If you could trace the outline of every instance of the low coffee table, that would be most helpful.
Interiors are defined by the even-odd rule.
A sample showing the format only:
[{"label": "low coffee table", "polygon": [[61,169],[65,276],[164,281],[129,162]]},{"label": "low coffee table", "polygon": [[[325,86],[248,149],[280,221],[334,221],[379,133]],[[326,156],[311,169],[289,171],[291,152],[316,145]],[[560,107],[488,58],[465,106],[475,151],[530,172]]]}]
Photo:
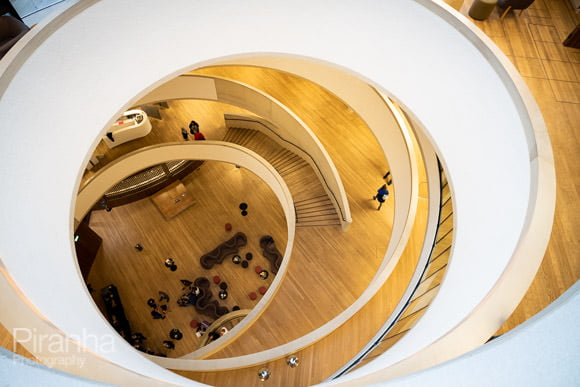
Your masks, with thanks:
[{"label": "low coffee table", "polygon": [[168,220],[172,218],[196,203],[191,194],[188,192],[186,187],[178,180],[157,193],[151,196],[151,199],[156,206],[165,218]]}]

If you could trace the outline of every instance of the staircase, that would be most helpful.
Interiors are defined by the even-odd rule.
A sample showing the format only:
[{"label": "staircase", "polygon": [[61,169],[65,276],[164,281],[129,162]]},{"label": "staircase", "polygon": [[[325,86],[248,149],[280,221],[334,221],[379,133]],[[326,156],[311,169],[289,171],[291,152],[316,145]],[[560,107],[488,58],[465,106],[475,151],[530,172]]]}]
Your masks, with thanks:
[{"label": "staircase", "polygon": [[315,172],[307,162],[295,153],[283,147],[263,133],[254,130],[238,128],[230,128],[224,137],[224,141],[234,143],[254,151],[268,161],[284,179],[292,195],[294,201],[297,220],[296,227],[330,226],[340,225],[339,217],[332,202],[328,196]]}]

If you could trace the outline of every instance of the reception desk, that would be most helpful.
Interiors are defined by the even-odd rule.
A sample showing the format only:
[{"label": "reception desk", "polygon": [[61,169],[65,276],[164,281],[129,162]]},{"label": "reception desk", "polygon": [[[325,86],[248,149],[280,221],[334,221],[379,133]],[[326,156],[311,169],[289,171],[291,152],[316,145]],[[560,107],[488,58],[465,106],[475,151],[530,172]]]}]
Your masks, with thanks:
[{"label": "reception desk", "polygon": [[119,118],[115,124],[111,126],[103,140],[109,148],[113,148],[119,145],[138,138],[146,136],[151,130],[152,126],[147,115],[144,111],[135,109],[127,111]]}]

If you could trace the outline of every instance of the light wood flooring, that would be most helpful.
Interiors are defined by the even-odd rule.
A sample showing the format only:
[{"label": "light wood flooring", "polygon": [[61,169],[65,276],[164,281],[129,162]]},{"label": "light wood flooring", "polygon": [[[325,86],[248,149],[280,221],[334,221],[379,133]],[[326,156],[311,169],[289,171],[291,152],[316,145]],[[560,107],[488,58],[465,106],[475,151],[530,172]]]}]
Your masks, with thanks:
[{"label": "light wood flooring", "polygon": [[[298,230],[291,262],[284,282],[274,300],[263,313],[259,321],[246,331],[244,335],[215,356],[235,356],[266,349],[285,343],[301,336],[322,325],[350,305],[362,292],[374,274],[387,245],[392,215],[392,203],[385,206],[380,212],[375,210],[375,204],[370,198],[382,181],[382,175],[387,166],[373,137],[367,129],[367,136],[362,135],[357,141],[361,149],[349,146],[354,154],[345,164],[355,179],[350,184],[351,206],[355,207],[360,215],[369,218],[362,222],[353,216],[359,227],[351,227],[348,233],[343,233],[339,227],[321,227]],[[219,138],[223,130],[223,123],[217,121],[216,127],[197,118],[196,107],[199,101],[171,101],[169,109],[162,111],[164,120],[155,122],[154,132],[160,133],[167,131],[180,136],[179,127],[194,117],[208,138]],[[351,130],[352,126],[345,125],[348,120],[341,121],[340,115],[335,122],[329,122],[326,130],[330,133]],[[225,191],[231,189],[226,181],[215,186],[208,185],[203,191],[198,190],[197,194],[215,195],[214,190]],[[123,295],[124,303],[138,302],[139,308],[143,303],[143,296],[130,290]],[[256,202],[263,201],[257,190],[246,194]],[[111,249],[110,253],[115,254],[112,260],[123,259],[124,255]],[[238,200],[229,216],[239,216]],[[285,75],[280,74],[277,81],[280,85],[288,81]],[[310,82],[304,82],[305,93],[312,91]],[[369,222],[373,225],[371,232],[362,226]],[[125,228],[119,223],[113,223],[116,231]],[[133,209],[130,216],[137,219],[141,216]],[[376,154],[376,158],[366,158],[358,151],[368,155]],[[199,222],[213,220],[211,215],[205,219],[200,217]],[[273,73],[269,77],[273,83],[277,75]],[[142,221],[148,222],[148,215],[143,214]],[[349,161],[356,157],[361,162],[355,163]],[[213,107],[220,112],[222,108],[217,104]],[[98,270],[96,266],[91,273],[91,278]],[[365,126],[358,120],[362,132]],[[126,248],[131,249],[134,243],[129,243]],[[204,166],[198,172],[204,174]],[[356,257],[356,265],[351,261]],[[149,280],[156,281],[153,275]],[[369,144],[362,148],[364,142]]]},{"label": "light wood flooring", "polygon": [[[209,69],[203,71],[228,76],[252,84],[273,95],[296,112],[318,135],[336,164],[345,184],[355,222],[347,234],[328,228],[313,229],[314,238],[299,230],[298,237],[301,247],[297,251],[310,250],[316,252],[315,256],[293,262],[283,288],[258,322],[237,341],[213,356],[232,356],[251,351],[271,347],[299,336],[343,309],[361,292],[372,275],[388,241],[392,206],[386,206],[379,212],[375,210],[369,196],[377,187],[387,165],[373,141],[365,137],[348,143],[337,141],[347,129],[364,127],[353,113],[331,96],[300,80],[280,72],[239,69]],[[539,104],[548,127],[554,149],[558,184],[556,214],[552,236],[540,270],[523,301],[498,333],[502,333],[518,325],[548,305],[580,278],[580,210],[577,172],[580,168],[579,144],[580,100],[580,50],[565,48],[560,43],[579,21],[567,0],[538,0],[522,14],[512,12],[501,22],[496,10],[488,20],[474,23],[493,39],[519,70]],[[369,304],[373,308],[366,308],[336,332],[300,353],[301,363],[297,369],[288,368],[282,359],[268,365],[273,373],[272,385],[306,385],[322,380],[347,360],[357,346],[371,336],[370,332],[384,321],[386,310],[393,304],[405,283],[405,269],[393,276],[402,280],[386,285],[392,294],[380,293]],[[223,137],[220,114],[214,103],[175,101],[170,104],[178,116],[172,125],[164,121],[173,142],[180,140],[180,128],[195,118],[208,138],[218,139]],[[259,385],[254,369],[204,374],[182,373],[204,382],[226,386]],[[139,307],[160,288],[157,284],[149,284],[138,276],[133,276],[129,267],[136,254],[132,249],[133,240],[122,240],[129,263],[125,268],[127,284],[135,289],[135,309]],[[166,251],[156,251],[151,261],[152,268],[161,270],[161,285],[175,285],[174,279],[156,259],[165,255],[173,246],[168,246]],[[332,280],[321,283],[321,278],[327,279],[327,270],[321,270],[320,259],[332,270],[341,270]],[[284,336],[274,331],[276,324],[291,321],[291,329]],[[156,233],[160,240],[153,239],[145,245],[145,254],[157,244],[165,244],[158,229]],[[307,313],[298,311],[298,302],[302,297],[309,298]],[[218,239],[222,220],[213,231],[205,226],[202,231]],[[330,250],[319,246],[320,237],[333,246]],[[317,117],[337,117],[336,121],[326,124]],[[344,244],[335,244],[335,237],[346,235]],[[466,15],[472,0],[464,2],[462,13]],[[335,283],[343,287],[338,290],[323,289]],[[94,273],[90,276],[105,276],[110,269],[102,268],[103,274]],[[229,218],[240,216],[236,210],[226,214]],[[155,222],[157,227],[167,230],[164,222]],[[200,211],[202,204],[187,211]],[[302,98],[299,89],[303,90],[309,98]],[[143,323],[154,322],[147,316]],[[289,83],[296,87],[289,93]],[[228,107],[232,113],[241,110]],[[359,164],[349,166],[355,159]],[[181,313],[173,309],[170,314]],[[199,226],[192,234],[199,233]],[[181,268],[175,274],[181,274]]]},{"label": "light wood flooring", "polygon": [[[514,63],[524,78],[541,108],[549,130],[555,154],[558,182],[557,205],[553,233],[544,260],[534,281],[522,302],[498,333],[506,332],[531,317],[554,300],[580,278],[580,242],[578,236],[579,217],[577,171],[579,166],[578,143],[578,123],[580,119],[579,62],[580,50],[567,48],[559,44],[579,21],[566,0],[558,1],[537,0],[532,7],[519,16],[519,11],[510,14],[501,22],[497,10],[489,20],[475,23],[490,36]],[[331,350],[321,352],[318,344],[300,352],[304,361],[298,370],[290,370],[282,360],[268,364],[274,375],[280,375],[273,384],[282,382],[288,385],[310,384],[322,380],[322,370],[344,351],[344,341],[354,340],[362,332],[351,330],[349,335],[344,330],[339,331],[320,342],[326,342]],[[258,384],[254,374],[242,370],[212,374],[196,375],[192,373],[183,373],[205,382],[219,385],[232,386],[241,381],[249,385]],[[260,81],[258,72],[248,75],[251,70],[244,70],[244,75],[235,75],[236,79],[264,89],[295,110],[291,98],[284,95],[285,87],[276,90],[278,85]],[[224,69],[220,71],[211,68],[210,73],[225,76],[233,76]],[[466,1],[461,12],[466,15],[472,1]],[[544,36],[546,31],[551,31],[552,35]],[[316,105],[313,111],[320,114]],[[328,148],[333,146],[322,141]]]},{"label": "light wood flooring", "polygon": [[183,141],[181,128],[188,128],[189,122],[194,118],[200,125],[200,129],[208,140],[221,140],[226,132],[223,116],[224,112],[251,114],[246,110],[226,104],[212,101],[197,101],[191,104],[184,101],[172,101],[171,106],[175,108],[171,111],[160,107],[160,114],[166,120],[159,120],[155,118],[150,119],[153,129],[148,135],[139,139],[125,143],[109,149],[104,141],[100,141],[93,154],[104,156],[96,166],[91,171],[85,171],[81,181],[81,188],[88,179],[110,162],[115,160],[121,156],[146,146],[154,145],[167,142]]},{"label": "light wood flooring", "polygon": [[[254,69],[230,69],[235,74],[254,74],[266,84],[273,85],[281,92],[289,82],[296,86],[293,109],[303,118],[309,116],[308,125],[313,129],[330,152],[344,181],[353,217],[353,224],[346,234],[338,227],[312,227],[297,230],[294,250],[287,274],[275,298],[264,311],[257,322],[240,337],[211,356],[216,358],[242,355],[274,347],[300,337],[328,321],[349,306],[362,292],[372,277],[381,260],[388,242],[395,194],[380,212],[370,197],[383,182],[382,176],[388,167],[375,140],[359,118],[346,107],[319,87],[301,79],[273,71],[260,74]],[[318,351],[336,359],[328,368],[316,366],[316,380],[322,380],[354,354],[370,339],[398,301],[415,265],[418,247],[410,249],[408,256],[382,294],[376,297],[372,308],[352,321],[347,336],[352,336],[353,326],[357,326],[357,339],[341,340],[341,351],[335,351],[331,338],[325,350]],[[161,125],[172,128],[197,117],[193,111],[196,101],[172,101],[169,109],[162,111],[164,120],[156,123],[154,130],[161,130]],[[136,308],[147,311],[144,301],[150,296],[145,297],[136,290],[128,289],[122,295],[125,303],[136,303]],[[319,111],[313,111],[311,102],[301,106],[295,103],[313,95],[318,95],[315,105],[319,104],[333,120],[323,119]],[[254,380],[254,368],[240,372],[245,375],[236,376],[235,380]],[[202,131],[210,136],[214,133],[220,133],[220,128],[202,124]],[[358,134],[356,141],[348,142],[341,141],[354,127]],[[232,379],[228,373],[202,374],[201,379],[214,377]],[[143,326],[144,334],[159,343],[160,337]],[[420,246],[424,229],[418,226],[417,241],[413,246]],[[131,251],[133,244],[126,241],[123,248],[134,256],[139,253]],[[148,317],[142,323],[165,323]],[[124,255],[110,251],[117,259],[124,260]],[[164,269],[157,260],[157,267],[166,275],[170,275]],[[100,213],[103,218],[116,212],[117,207],[110,213]],[[124,282],[141,282],[138,277],[132,280],[128,278]],[[213,195],[210,184],[204,194]],[[91,274],[91,281],[99,270],[95,268]],[[132,209],[130,217],[138,217],[137,212]],[[115,224],[115,230],[122,229],[120,222]],[[227,184],[216,188],[229,190]],[[135,276],[126,268],[126,276]],[[345,332],[333,334],[344,337]],[[176,350],[171,356],[182,354]],[[181,324],[188,322],[189,315]],[[205,166],[198,171],[203,174]],[[187,211],[196,211],[195,207]],[[166,328],[160,334],[165,335]]]},{"label": "light wood flooring", "polygon": [[[271,275],[265,280],[260,279],[254,271],[256,264],[270,271],[269,263],[262,255],[258,240],[264,235],[271,235],[282,253],[286,247],[287,235],[285,217],[278,201],[267,185],[249,171],[230,164],[210,161],[205,163],[182,181],[196,201],[195,205],[167,221],[149,198],[115,208],[110,212],[94,211],[90,223],[92,229],[103,238],[103,244],[88,280],[95,291],[93,296],[99,306],[103,306],[99,290],[111,283],[117,286],[128,319],[134,332],[142,332],[147,338],[145,346],[156,352],[165,353],[171,357],[178,357],[198,349],[199,341],[188,324],[192,320],[213,322],[213,318],[201,315],[192,307],[179,307],[175,301],[184,293],[182,279],[192,281],[201,276],[211,279],[216,275],[228,284],[228,299],[219,302],[231,309],[236,305],[243,309],[252,309],[259,300],[253,301],[247,296],[251,292],[257,292],[261,286],[269,287],[275,275]],[[233,236],[238,231],[245,232],[249,243],[240,249],[240,254],[243,258],[248,251],[254,256],[245,270],[241,265],[235,265],[228,259],[209,270],[201,268],[199,258]],[[146,302],[150,298],[159,299],[159,290],[170,295],[166,320],[153,320]],[[184,339],[175,343],[176,347],[173,351],[163,350],[162,343],[172,328],[179,328],[184,334]],[[174,273],[164,266],[164,260],[169,257],[174,259],[178,269]],[[238,206],[242,201],[248,204],[248,216],[242,216]],[[215,300],[220,287],[212,283],[210,289]],[[234,227],[230,232],[224,228],[228,221]],[[143,251],[138,251],[133,247],[138,243],[144,247]]]},{"label": "light wood flooring", "polygon": [[[564,47],[561,43],[580,21],[580,15],[574,13],[568,0],[536,0],[531,7],[523,12],[510,12],[502,21],[498,10],[494,11],[487,21],[474,21],[498,46],[517,68],[536,100],[543,114],[550,136],[554,153],[557,182],[557,203],[551,238],[541,266],[528,292],[518,307],[497,334],[505,333],[537,313],[553,301],[580,278],[580,206],[579,202],[580,182],[578,171],[580,167],[580,49]],[[466,16],[472,1],[466,1],[461,12]]]}]

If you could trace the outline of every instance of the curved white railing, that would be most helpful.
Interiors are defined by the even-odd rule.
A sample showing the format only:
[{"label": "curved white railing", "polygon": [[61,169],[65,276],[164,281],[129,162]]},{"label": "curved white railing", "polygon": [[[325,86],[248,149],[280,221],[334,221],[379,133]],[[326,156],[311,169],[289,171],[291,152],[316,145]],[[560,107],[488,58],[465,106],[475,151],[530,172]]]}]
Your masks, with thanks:
[{"label": "curved white railing", "polygon": [[380,384],[391,387],[428,386],[553,386],[576,386],[580,377],[580,371],[577,365],[580,361],[580,331],[577,327],[580,316],[580,280],[543,310],[512,330],[484,345],[463,355],[426,370]]},{"label": "curved white railing", "polygon": [[[409,134],[410,129],[406,126],[389,99],[379,92],[360,77],[337,67],[330,67],[323,63],[295,57],[274,57],[252,56],[218,63],[218,65],[245,65],[276,69],[303,77],[321,86],[335,95],[354,111],[369,127],[383,151],[388,163],[388,169],[391,171],[396,195],[394,203],[394,219],[388,247],[381,265],[366,294],[361,297],[361,303],[366,302],[384,282],[396,264],[406,245],[414,223],[417,204],[418,181],[417,176],[416,153],[421,150],[415,148]],[[357,133],[351,132],[351,138],[344,140],[356,142]],[[384,170],[372,171],[381,177],[386,171],[387,165]]]},{"label": "curved white railing", "polygon": [[285,214],[288,237],[282,263],[277,274],[268,291],[242,321],[234,327],[224,339],[210,343],[195,353],[214,351],[237,337],[257,319],[274,296],[284,277],[286,269],[290,261],[295,233],[296,220],[292,196],[283,179],[269,163],[254,152],[238,145],[219,141],[201,141],[203,142],[171,143],[155,146],[146,147],[128,154],[108,164],[94,175],[87,183],[79,193],[76,201],[75,214],[75,219],[82,219],[110,187],[122,179],[139,171],[144,168],[173,160],[189,160],[222,161],[238,165],[251,171],[265,182],[277,197]]},{"label": "curved white railing", "polygon": [[[268,121],[254,115],[236,113],[238,114],[224,113],[225,128],[230,129],[234,128],[239,129],[247,129],[259,132],[267,136],[281,146],[296,154],[309,163],[313,170],[316,171],[316,175],[334,207],[341,224],[343,231],[346,231],[352,222],[350,215],[350,211],[345,191],[344,195],[341,199],[341,203],[346,203],[346,209],[349,215],[350,221],[346,222],[345,217],[339,205],[337,205],[338,201],[333,191],[329,189],[329,184],[326,180],[315,160],[308,152],[291,142],[280,136],[277,128]],[[338,172],[336,176],[340,182]]]},{"label": "curved white railing", "polygon": [[[437,239],[436,238],[440,224],[441,204],[441,173],[436,153],[430,143],[424,136],[420,130],[415,133],[417,142],[421,144],[421,163],[424,167],[427,190],[426,194],[428,199],[427,219],[423,243],[414,273],[407,286],[405,292],[393,310],[390,316],[386,316],[383,326],[360,352],[342,367],[331,375],[328,379],[335,379],[354,368],[360,362],[373,350],[386,335],[389,330],[393,329],[416,294],[418,287],[426,272],[426,268],[432,256]],[[404,122],[401,126],[410,130],[409,123],[401,117]],[[393,105],[393,111],[398,110]]]},{"label": "curved white railing", "polygon": [[[150,373],[140,373],[122,366],[113,361],[105,358],[87,347],[88,343],[96,344],[97,349],[112,351],[120,350],[125,351],[127,357],[133,357],[143,363],[143,357],[138,353],[124,340],[114,341],[115,332],[111,330],[103,336],[94,336],[93,331],[85,330],[75,337],[60,330],[29,301],[5,268],[4,264],[0,259],[0,307],[11,312],[2,314],[2,325],[13,335],[14,345],[18,342],[34,355],[42,363],[63,371],[108,383],[120,385],[164,386],[168,385],[199,386],[200,384],[174,374],[152,362],[148,362],[148,366],[157,376],[152,378]],[[10,371],[16,368],[18,360],[9,359],[7,365],[0,361],[0,375],[4,381],[11,383]],[[75,383],[80,386],[83,381],[76,379]],[[35,383],[42,383],[38,377]],[[102,315],[96,317],[103,320]]]},{"label": "curved white railing", "polygon": [[261,91],[240,82],[219,77],[203,75],[187,74],[175,78],[155,89],[138,101],[135,105],[140,105],[160,101],[165,101],[175,99],[200,99],[213,100],[244,108],[274,124],[277,132],[282,138],[300,147],[302,151],[298,154],[305,153],[310,157],[305,159],[313,168],[319,179],[324,182],[323,187],[328,193],[339,215],[343,230],[346,230],[352,221],[350,210],[343,184],[332,160],[321,143],[308,126],[297,116],[277,100]]},{"label": "curved white railing", "polygon": [[[263,16],[263,2],[255,0],[227,3],[175,0],[170,8],[152,0],[131,1],[89,0],[79,3],[53,22],[41,26],[0,62],[0,127],[4,131],[0,149],[3,159],[0,177],[11,189],[3,191],[0,206],[0,255],[11,275],[26,297],[53,325],[68,335],[78,335],[84,329],[98,336],[112,332],[91,303],[75,263],[72,240],[73,205],[83,168],[104,132],[117,116],[154,88],[191,68],[253,55],[312,58],[361,77],[396,101],[431,140],[444,164],[455,195],[456,238],[447,276],[437,297],[418,325],[385,355],[336,383],[366,383],[413,372],[476,347],[502,324],[527,289],[543,255],[551,226],[555,199],[553,161],[549,142],[540,114],[526,87],[508,62],[476,28],[454,18],[430,0],[398,1],[369,0],[362,8],[358,3],[297,0],[291,3],[268,4],[268,18]],[[159,381],[180,380],[120,343],[119,351],[97,353],[108,361]],[[118,55],[142,40],[155,50],[133,50],[131,56]],[[28,326],[23,312],[10,316],[15,325]],[[483,187],[478,176],[493,176],[493,184]],[[319,28],[322,14],[325,28]],[[95,371],[90,377],[103,377]],[[288,20],[296,21],[289,29]],[[497,223],[497,213],[504,219]]]},{"label": "curved white railing", "polygon": [[[477,102],[487,109],[512,107],[515,111],[509,123],[493,115],[478,116],[478,123],[470,123],[472,112],[455,111],[465,121],[459,132],[451,126],[441,131],[452,136],[447,144],[435,136],[431,127],[416,110],[408,110],[414,127],[421,129],[432,142],[442,158],[454,196],[455,238],[448,270],[440,291],[425,314],[413,329],[387,352],[369,364],[336,381],[325,383],[335,385],[361,385],[398,377],[438,364],[468,351],[484,343],[506,320],[528,288],[540,264],[549,239],[555,204],[555,178],[553,157],[548,134],[539,109],[524,82],[510,62],[482,31],[473,25],[457,19],[438,5],[429,1],[418,1],[429,11],[438,15],[456,31],[467,38],[489,63],[489,69],[505,87],[503,100],[497,95],[477,96]],[[476,162],[476,158],[483,159],[481,173],[489,173],[489,160],[493,164],[494,176],[493,188],[499,188],[511,178],[512,192],[497,192],[490,196],[477,194],[477,179],[469,179],[470,171],[462,170],[461,162]],[[502,223],[506,216],[515,217],[519,211],[519,224],[512,218],[514,229],[498,232],[497,222],[494,230],[485,230],[475,223],[486,218],[493,229],[495,214],[502,214]],[[511,161],[518,164],[507,166],[500,161],[513,145],[521,148]],[[492,143],[503,135],[497,133],[497,126],[502,126],[510,139],[500,143]],[[463,84],[466,93],[470,82],[475,84],[474,80],[456,76],[455,84]],[[467,146],[472,153],[454,152],[449,146]],[[469,242],[474,249],[488,250],[487,256],[474,252],[468,258]],[[479,77],[487,82],[491,79],[491,74],[480,73]],[[490,140],[489,145],[480,147],[485,139]],[[489,149],[493,149],[493,158],[487,157]],[[479,131],[492,129],[492,133],[483,134]],[[479,209],[474,195],[479,196]],[[482,292],[476,296],[475,288]]]}]

